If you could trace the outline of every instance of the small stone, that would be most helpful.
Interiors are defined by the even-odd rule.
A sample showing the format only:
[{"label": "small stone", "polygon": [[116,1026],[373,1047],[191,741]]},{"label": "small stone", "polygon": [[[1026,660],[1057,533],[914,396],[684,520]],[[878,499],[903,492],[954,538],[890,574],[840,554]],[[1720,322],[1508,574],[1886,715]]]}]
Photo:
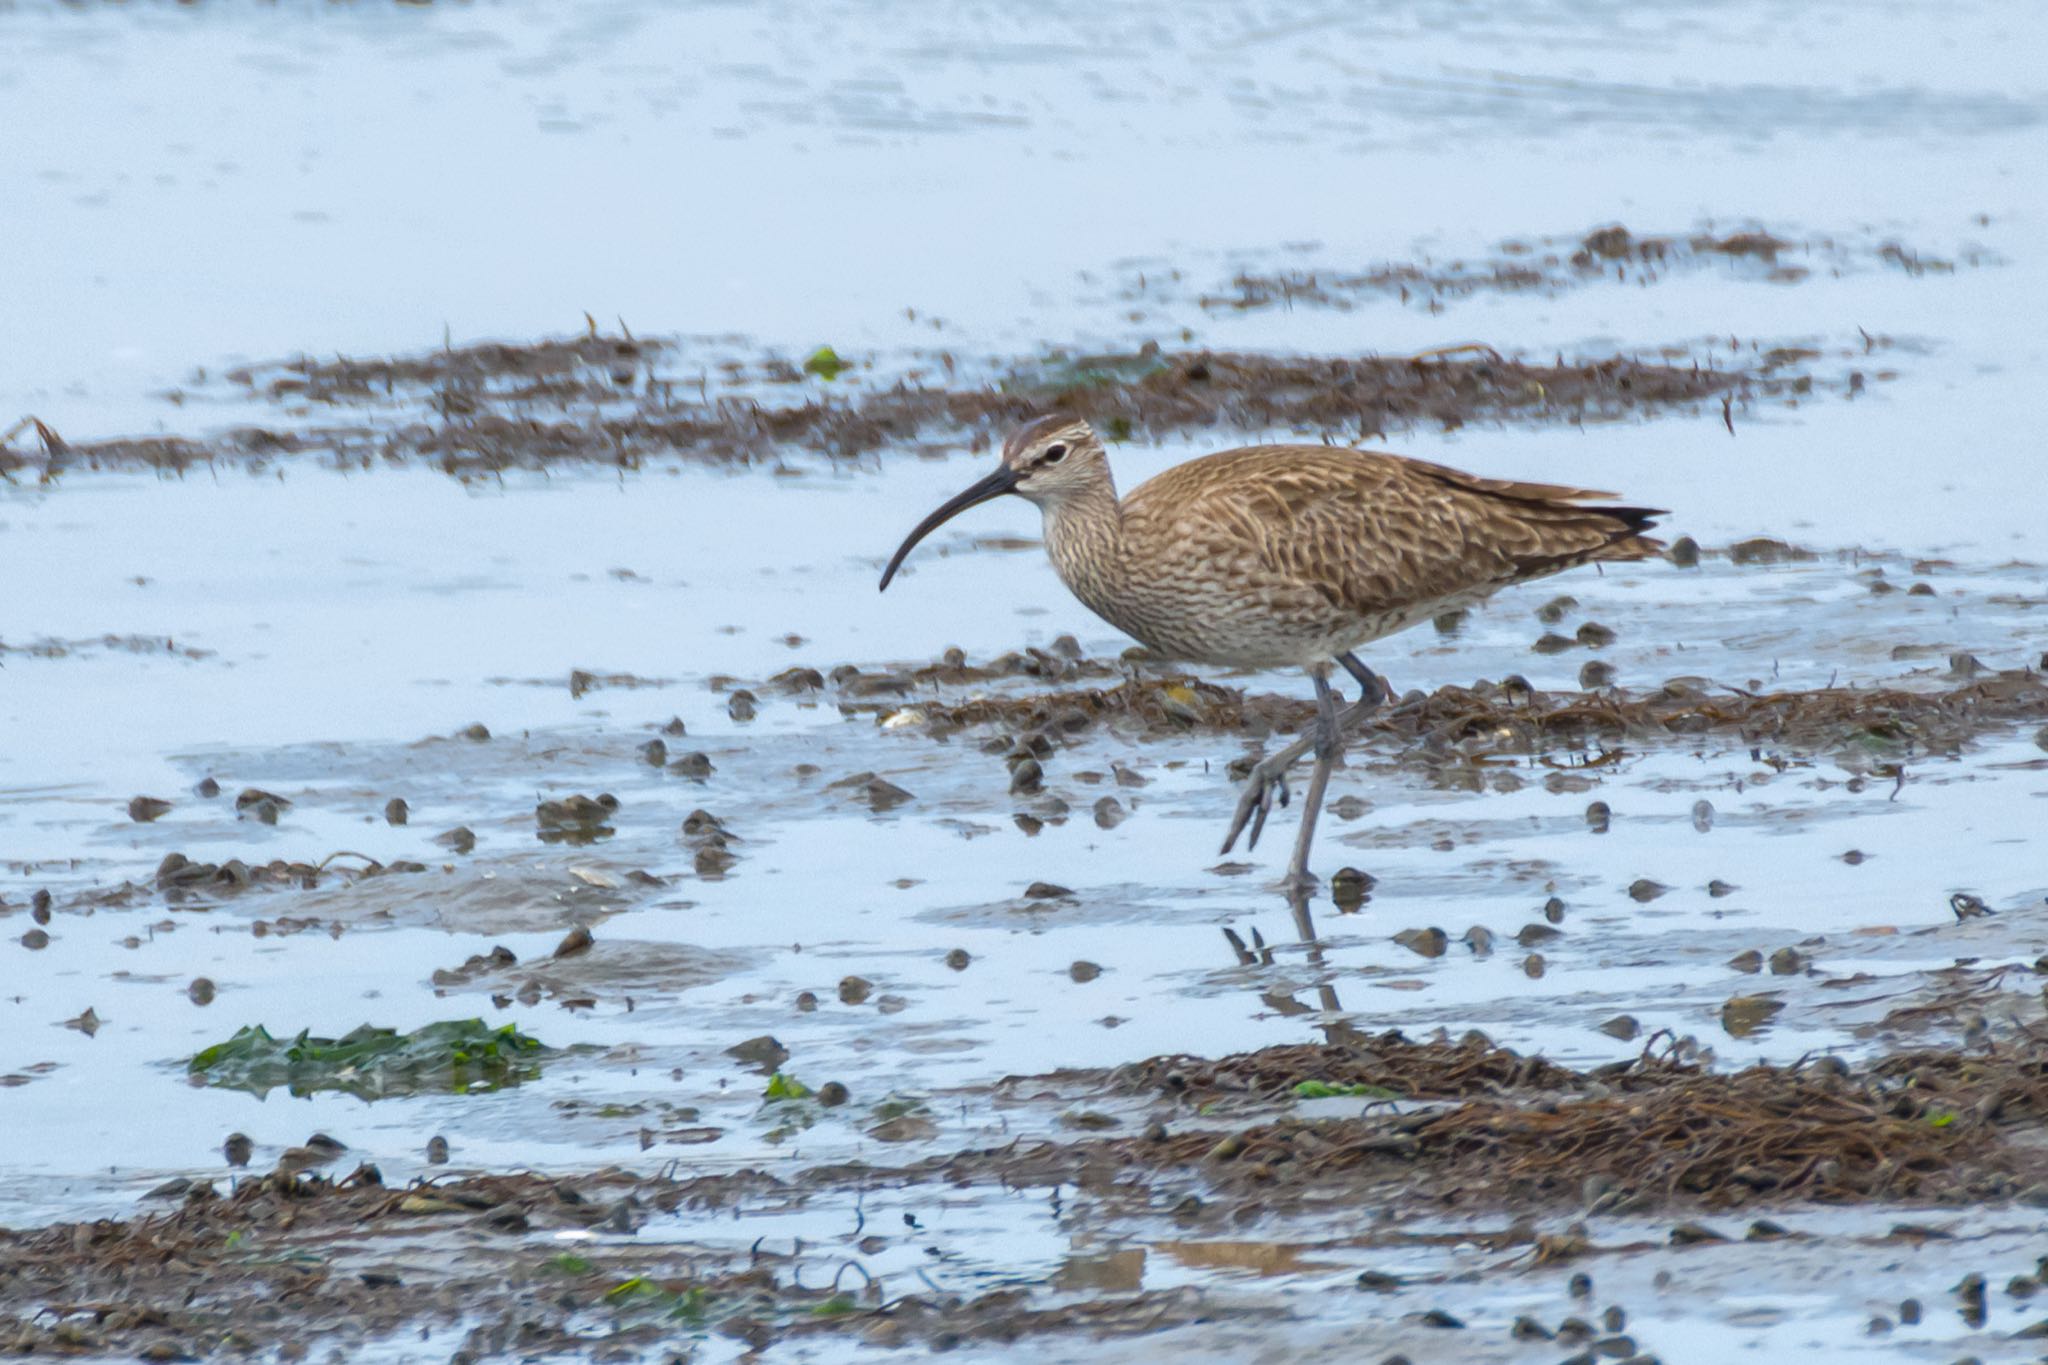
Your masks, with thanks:
[{"label": "small stone", "polygon": [[1639,878],[1628,887],[1629,897],[1639,903],[1649,903],[1667,893],[1670,887],[1648,878]]},{"label": "small stone", "polygon": [[1695,1245],[1712,1242],[1724,1242],[1729,1240],[1725,1235],[1703,1224],[1696,1222],[1687,1222],[1676,1225],[1670,1232],[1670,1244],[1677,1246]]},{"label": "small stone", "polygon": [[639,745],[636,750],[642,762],[652,767],[660,768],[666,766],[668,759],[668,752],[666,742],[659,738],[653,738]]},{"label": "small stone", "polygon": [[849,1090],[844,1084],[837,1081],[830,1081],[820,1087],[815,1097],[823,1107],[837,1107],[846,1103],[850,1097]]},{"label": "small stone", "polygon": [[1036,758],[1024,757],[1011,769],[1010,791],[1014,794],[1032,794],[1042,789],[1043,770]]},{"label": "small stone", "polygon": [[1361,908],[1376,884],[1376,879],[1362,870],[1347,866],[1337,871],[1331,878],[1331,892],[1334,903],[1343,913],[1352,913]]},{"label": "small stone", "polygon": [[1614,686],[1617,675],[1614,666],[1606,661],[1592,659],[1582,666],[1578,675],[1579,686],[1584,690],[1595,691]]},{"label": "small stone", "polygon": [[137,823],[151,823],[172,809],[172,804],[162,799],[148,796],[136,796],[128,803],[127,812],[130,820]]},{"label": "small stone", "polygon": [[774,1073],[791,1055],[790,1051],[771,1035],[760,1035],[724,1049],[725,1053],[743,1064],[764,1074]]},{"label": "small stone", "polygon": [[1729,960],[1726,965],[1735,970],[1747,974],[1756,974],[1762,970],[1764,960],[1760,950],[1750,949],[1738,954]]},{"label": "small stone", "polygon": [[1545,920],[1552,924],[1560,924],[1565,916],[1566,907],[1560,898],[1553,896],[1546,900],[1542,910]]},{"label": "small stone", "polygon": [[217,780],[211,776],[207,776],[195,785],[193,789],[194,794],[204,799],[211,799],[217,797],[220,793],[221,789]]},{"label": "small stone", "polygon": [[410,810],[405,798],[393,797],[385,804],[383,814],[389,826],[403,826],[408,823]]},{"label": "small stone", "polygon": [[1106,830],[1113,829],[1126,818],[1128,813],[1119,801],[1114,796],[1104,796],[1095,802],[1093,808],[1094,821],[1099,828]]},{"label": "small stone", "polygon": [[40,928],[30,928],[18,939],[22,946],[32,951],[36,951],[46,948],[51,941],[50,935],[44,930]]},{"label": "small stone", "polygon": [[1639,1036],[1641,1030],[1638,1020],[1632,1015],[1622,1014],[1613,1017],[1597,1026],[1598,1030],[1622,1041],[1629,1041]]},{"label": "small stone", "polygon": [[1593,648],[1602,648],[1615,642],[1617,635],[1611,628],[1596,622],[1589,621],[1580,625],[1575,633],[1575,638],[1580,644]]},{"label": "small stone", "polygon": [[435,1135],[428,1139],[425,1149],[425,1158],[428,1164],[446,1164],[450,1158],[450,1146],[445,1136]]},{"label": "small stone", "polygon": [[247,1135],[237,1132],[229,1135],[224,1141],[222,1150],[227,1164],[236,1167],[244,1167],[248,1165],[253,1153],[253,1141]]},{"label": "small stone", "polygon": [[706,754],[701,752],[693,752],[684,755],[671,762],[667,770],[674,775],[694,780],[702,780],[708,777],[716,770]]},{"label": "small stone", "polygon": [[1806,969],[1808,959],[1795,948],[1785,947],[1774,952],[1769,959],[1769,967],[1772,974],[1781,975],[1796,975]]},{"label": "small stone", "polygon": [[553,950],[552,957],[556,959],[564,958],[582,953],[590,949],[594,943],[594,938],[588,926],[578,925],[569,931]]},{"label": "small stone", "polygon": [[729,696],[727,706],[729,717],[737,723],[747,723],[756,717],[758,699],[754,693],[745,689],[737,689]]},{"label": "small stone", "polygon": [[212,1003],[216,994],[215,982],[205,977],[197,977],[189,984],[186,990],[189,999],[194,1005],[203,1007]]},{"label": "small stone", "polygon": [[1440,928],[1431,927],[1420,929],[1407,929],[1393,935],[1393,941],[1426,958],[1439,958],[1446,952],[1449,939],[1447,934]]},{"label": "small stone", "polygon": [[1544,976],[1547,969],[1547,961],[1541,953],[1532,953],[1521,963],[1524,975],[1532,979],[1538,979]]},{"label": "small stone", "polygon": [[944,962],[947,967],[955,971],[961,971],[966,969],[972,961],[971,955],[965,950],[960,948],[954,948],[945,955]]},{"label": "small stone", "polygon": [[1047,882],[1037,881],[1030,884],[1023,893],[1023,898],[1030,900],[1072,899],[1075,893],[1067,887]]},{"label": "small stone", "polygon": [[1569,595],[1561,595],[1550,600],[1537,609],[1536,616],[1541,623],[1548,625],[1555,625],[1562,621],[1568,613],[1579,605],[1577,599]]},{"label": "small stone", "polygon": [[838,987],[838,994],[842,1003],[849,1005],[859,1005],[866,1002],[873,990],[873,982],[856,975],[849,975],[841,980]]},{"label": "small stone", "polygon": [[1679,537],[1672,543],[1668,552],[1669,561],[1676,567],[1685,568],[1698,567],[1701,555],[1701,548],[1698,542],[1688,534]]},{"label": "small stone", "polygon": [[477,840],[474,832],[465,826],[459,826],[434,836],[434,842],[448,848],[458,855],[466,855],[475,849]]},{"label": "small stone", "polygon": [[1547,924],[1531,924],[1523,927],[1516,935],[1516,942],[1523,947],[1533,947],[1562,937],[1564,932]]},{"label": "small stone", "polygon": [[1585,812],[1585,822],[1591,832],[1598,834],[1608,833],[1611,823],[1612,813],[1609,805],[1604,801],[1596,800],[1588,805]]},{"label": "small stone", "polygon": [[1077,960],[1070,965],[1068,972],[1070,979],[1077,983],[1085,983],[1094,981],[1102,974],[1102,968],[1095,963],[1083,960]]},{"label": "small stone", "polygon": [[1482,926],[1471,926],[1461,938],[1476,957],[1485,957],[1490,955],[1493,949],[1494,937],[1491,931]]},{"label": "small stone", "polygon": [[1760,1031],[1784,1008],[1783,1002],[1764,995],[1744,995],[1730,998],[1722,1007],[1721,1020],[1724,1029],[1733,1037],[1746,1038]]}]

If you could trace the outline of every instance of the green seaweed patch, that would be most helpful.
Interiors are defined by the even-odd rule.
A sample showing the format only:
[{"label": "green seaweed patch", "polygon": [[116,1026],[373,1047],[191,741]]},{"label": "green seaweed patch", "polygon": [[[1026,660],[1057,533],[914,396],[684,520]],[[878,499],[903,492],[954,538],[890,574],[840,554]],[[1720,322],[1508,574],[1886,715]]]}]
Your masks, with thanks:
[{"label": "green seaweed patch", "polygon": [[814,375],[827,382],[833,381],[842,373],[851,367],[829,344],[818,347],[805,361],[802,368],[806,373]]},{"label": "green seaweed patch", "polygon": [[765,1090],[764,1096],[765,1100],[800,1100],[810,1098],[813,1093],[811,1089],[797,1078],[777,1071],[771,1078]]},{"label": "green seaweed patch", "polygon": [[693,1326],[701,1326],[711,1318],[714,1305],[712,1295],[701,1286],[691,1285],[679,1289],[667,1283],[644,1276],[634,1276],[615,1285],[604,1293],[604,1303],[616,1310],[635,1310],[652,1313]]},{"label": "green seaweed patch", "polygon": [[1397,1092],[1385,1087],[1362,1083],[1334,1084],[1318,1080],[1303,1080],[1292,1086],[1293,1095],[1302,1099],[1357,1098],[1376,1100],[1394,1100],[1401,1097]]},{"label": "green seaweed patch", "polygon": [[560,1053],[508,1024],[494,1028],[477,1019],[434,1022],[408,1033],[364,1025],[337,1039],[313,1037],[308,1030],[281,1040],[259,1025],[244,1026],[225,1042],[204,1049],[189,1060],[187,1072],[213,1086],[245,1090],[262,1097],[274,1088],[285,1088],[295,1096],[338,1090],[366,1100],[429,1092],[493,1090],[538,1076],[542,1061]]}]

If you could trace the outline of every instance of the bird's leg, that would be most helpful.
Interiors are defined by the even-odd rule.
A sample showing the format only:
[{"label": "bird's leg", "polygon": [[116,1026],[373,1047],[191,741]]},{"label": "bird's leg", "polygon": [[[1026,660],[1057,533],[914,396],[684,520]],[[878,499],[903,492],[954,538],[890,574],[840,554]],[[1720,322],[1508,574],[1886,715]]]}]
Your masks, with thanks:
[{"label": "bird's leg", "polygon": [[1329,686],[1326,669],[1317,669],[1310,674],[1316,687],[1319,713],[1313,740],[1316,758],[1299,824],[1296,845],[1284,883],[1292,895],[1304,895],[1316,885],[1316,879],[1308,872],[1307,864],[1317,821],[1329,779],[1344,746],[1335,691]]},{"label": "bird's leg", "polygon": [[[1313,731],[1282,750],[1261,760],[1252,768],[1241,790],[1240,799],[1220,852],[1228,855],[1249,823],[1248,850],[1255,848],[1267,816],[1276,802],[1286,806],[1289,795],[1284,777],[1293,764],[1317,745],[1317,735]],[[1349,652],[1337,660],[1361,685],[1361,699],[1344,710],[1338,718],[1339,734],[1347,733],[1392,695],[1386,683]]]}]

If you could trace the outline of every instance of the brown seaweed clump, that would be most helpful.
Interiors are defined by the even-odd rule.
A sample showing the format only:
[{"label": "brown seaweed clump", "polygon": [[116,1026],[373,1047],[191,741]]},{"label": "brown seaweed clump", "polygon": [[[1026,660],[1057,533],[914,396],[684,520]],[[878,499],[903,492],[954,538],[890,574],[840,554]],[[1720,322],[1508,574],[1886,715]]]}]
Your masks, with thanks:
[{"label": "brown seaweed clump", "polygon": [[979,449],[994,435],[1054,407],[1088,419],[1115,441],[1215,430],[1358,441],[1417,425],[1451,429],[1470,422],[1588,422],[1709,406],[1719,419],[1734,402],[1800,390],[1793,375],[1611,357],[1543,363],[1478,352],[1422,356],[1308,357],[1159,349],[1016,363],[977,384],[964,383],[955,364],[865,388],[849,380],[828,391],[785,363],[731,368],[727,390],[662,376],[671,344],[593,332],[521,345],[493,343],[392,359],[295,360],[261,371],[235,371],[228,379],[287,408],[294,422],[278,430],[247,426],[204,441],[173,436],[74,443],[36,422],[41,454],[0,440],[0,475],[33,469],[46,480],[73,468],[149,468],[173,472],[220,461],[255,466],[306,455],[345,469],[420,462],[463,477],[570,463],[629,469],[674,459],[726,464],[772,462],[796,450],[840,459],[932,440]]}]

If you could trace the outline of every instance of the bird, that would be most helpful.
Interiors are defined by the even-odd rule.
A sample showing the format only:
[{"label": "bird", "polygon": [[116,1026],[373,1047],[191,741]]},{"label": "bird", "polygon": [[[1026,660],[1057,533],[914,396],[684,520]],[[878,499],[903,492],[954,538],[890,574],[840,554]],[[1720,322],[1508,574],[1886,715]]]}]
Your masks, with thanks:
[{"label": "bird", "polygon": [[[1275,802],[1288,804],[1287,772],[1312,748],[1315,759],[1284,884],[1290,895],[1306,895],[1317,884],[1307,865],[1323,796],[1349,731],[1392,696],[1384,680],[1357,657],[1357,649],[1426,620],[1476,604],[1501,589],[1595,562],[1641,560],[1660,554],[1664,545],[1646,534],[1667,511],[1612,502],[1620,495],[1575,487],[1482,477],[1398,454],[1331,445],[1267,444],[1224,450],[1170,467],[1119,498],[1105,445],[1088,421],[1056,412],[1026,423],[1007,438],[998,468],[931,512],[904,539],[882,571],[883,592],[914,548],[941,525],[972,507],[1006,495],[1021,496],[1040,508],[1047,551],[1055,571],[1079,602],[1157,655],[1193,664],[1264,670],[1299,666],[1313,682],[1318,707],[1315,726],[1293,744],[1257,762],[1246,779],[1222,851],[1228,855],[1249,821],[1253,849]],[[1330,678],[1339,667],[1359,684],[1360,698],[1342,711]]]}]

